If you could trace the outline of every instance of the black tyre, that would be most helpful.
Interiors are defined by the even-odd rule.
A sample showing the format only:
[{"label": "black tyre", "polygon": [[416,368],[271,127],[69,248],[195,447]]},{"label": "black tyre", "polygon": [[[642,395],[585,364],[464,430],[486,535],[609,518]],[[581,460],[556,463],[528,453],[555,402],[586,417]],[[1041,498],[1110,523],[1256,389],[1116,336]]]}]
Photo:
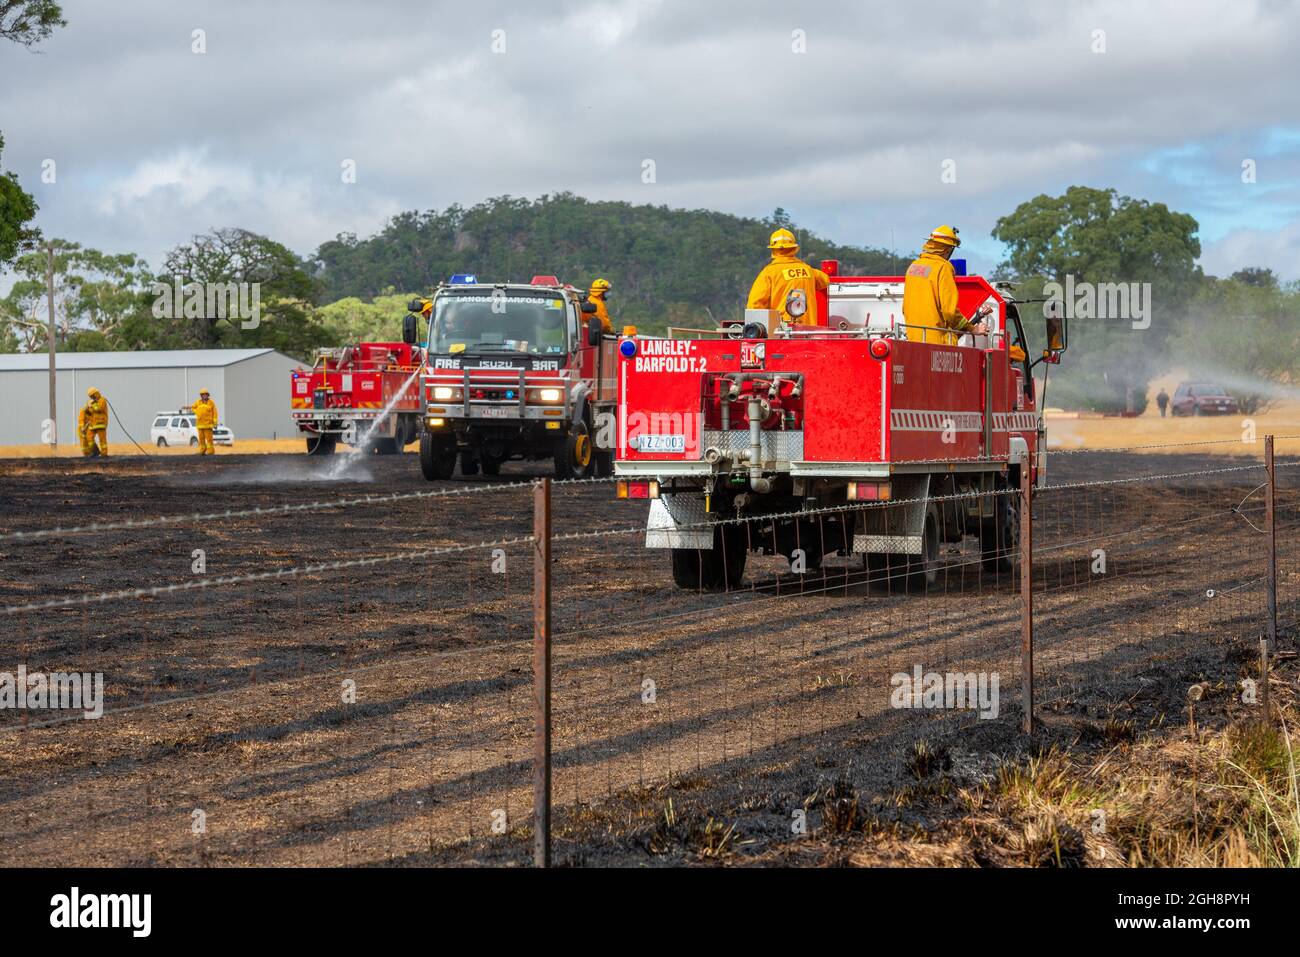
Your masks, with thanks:
[{"label": "black tyre", "polygon": [[156,443],[157,447],[162,448],[167,447],[167,442],[165,438],[160,436]]},{"label": "black tyre", "polygon": [[331,455],[335,453],[337,442],[337,437],[319,434],[313,435],[309,434],[306,440],[306,450],[308,455]]},{"label": "black tyre", "polygon": [[199,443],[198,437],[190,437],[189,444],[190,447],[197,447]]},{"label": "black tyre", "polygon": [[868,579],[872,586],[891,594],[907,591],[923,591],[937,581],[940,551],[938,510],[932,504],[927,510],[922,536],[921,555],[903,554],[869,553],[867,557]]},{"label": "black tyre", "polygon": [[419,431],[419,420],[411,415],[399,417],[395,439],[397,447],[395,451],[401,451],[418,437]]},{"label": "black tyre", "polygon": [[937,514],[934,506],[930,506],[926,515],[922,539],[922,554],[918,556],[908,556],[905,568],[905,584],[909,591],[922,592],[935,583],[937,579],[939,560],[939,542]]},{"label": "black tyre", "polygon": [[501,470],[502,460],[493,458],[483,458],[480,463],[480,466],[484,475],[494,477],[499,475]]},{"label": "black tyre", "polygon": [[597,449],[595,453],[595,470],[594,474],[598,477],[606,478],[614,475],[614,449],[602,450]]},{"label": "black tyre", "polygon": [[420,458],[422,475],[429,481],[450,479],[454,471],[456,459],[456,448],[452,442],[444,438],[437,438],[426,432],[420,436]]},{"label": "black tyre", "polygon": [[715,526],[713,534],[713,549],[671,549],[672,574],[675,584],[684,589],[711,591],[726,591],[740,586],[749,552],[747,528],[744,524],[732,523]]},{"label": "black tyre", "polygon": [[580,479],[587,478],[593,475],[596,455],[589,425],[584,418],[574,422],[568,435],[560,440],[555,455],[555,474],[558,479]]},{"label": "black tyre", "polygon": [[988,572],[1009,573],[1014,569],[1018,559],[1019,543],[1019,496],[1006,483],[1001,483],[995,488],[997,493],[985,499],[986,516],[980,523],[980,544],[983,568]]},{"label": "black tyre", "polygon": [[461,452],[460,461],[460,469],[462,476],[474,476],[479,474],[480,468],[479,460],[469,451]]}]

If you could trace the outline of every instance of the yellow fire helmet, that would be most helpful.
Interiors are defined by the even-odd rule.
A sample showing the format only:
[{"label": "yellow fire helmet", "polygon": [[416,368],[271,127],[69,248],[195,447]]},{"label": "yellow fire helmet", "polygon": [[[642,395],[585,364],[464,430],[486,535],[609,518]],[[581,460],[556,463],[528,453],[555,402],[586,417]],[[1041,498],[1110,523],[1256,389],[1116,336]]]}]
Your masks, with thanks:
[{"label": "yellow fire helmet", "polygon": [[781,228],[774,231],[769,238],[768,249],[797,249],[799,245],[793,233],[789,229]]},{"label": "yellow fire helmet", "polygon": [[607,291],[612,287],[609,281],[603,278],[597,278],[591,285],[589,292],[594,294],[597,293],[603,293]]},{"label": "yellow fire helmet", "polygon": [[98,389],[94,387],[90,387],[87,391],[87,396],[90,398],[95,398],[100,394]]},{"label": "yellow fire helmet", "polygon": [[199,391],[200,397],[209,395],[209,389],[204,388]]},{"label": "yellow fire helmet", "polygon": [[960,246],[961,242],[958,236],[959,230],[951,225],[941,225],[932,231],[929,237],[930,240],[956,247]]}]

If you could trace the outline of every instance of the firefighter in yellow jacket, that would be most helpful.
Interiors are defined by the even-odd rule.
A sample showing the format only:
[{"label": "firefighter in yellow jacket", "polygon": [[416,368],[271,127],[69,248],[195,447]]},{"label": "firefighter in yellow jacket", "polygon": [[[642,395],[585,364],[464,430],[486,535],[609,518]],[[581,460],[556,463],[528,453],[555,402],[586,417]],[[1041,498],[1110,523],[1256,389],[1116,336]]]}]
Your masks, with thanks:
[{"label": "firefighter in yellow jacket", "polygon": [[108,424],[108,403],[96,387],[90,387],[87,392],[88,400],[80,411],[78,419],[78,432],[81,440],[82,454],[86,456],[109,455],[106,435]]},{"label": "firefighter in yellow jacket", "polygon": [[217,423],[217,408],[214,401],[210,398],[208,390],[202,389],[199,400],[193,404],[192,408],[195,415],[195,424],[198,432],[199,446],[199,454],[215,454],[213,431]]},{"label": "firefighter in yellow jacket", "polygon": [[988,328],[980,321],[990,308],[984,305],[973,323],[962,314],[958,305],[958,293],[953,266],[949,260],[953,252],[960,244],[957,228],[943,224],[935,229],[924,244],[920,254],[907,269],[904,282],[903,312],[909,340],[945,344],[956,344],[959,333],[985,334]]},{"label": "firefighter in yellow jacket", "polygon": [[777,310],[782,321],[794,325],[817,325],[819,316],[816,293],[827,288],[829,281],[825,273],[797,259],[798,243],[790,229],[779,228],[771,234],[768,247],[771,251],[771,260],[757,276],[750,290],[747,308]]},{"label": "firefighter in yellow jacket", "polygon": [[606,334],[613,334],[612,322],[609,316],[606,299],[612,286],[607,279],[599,278],[592,283],[588,293],[588,300],[596,305],[596,315],[602,323],[603,329]]}]

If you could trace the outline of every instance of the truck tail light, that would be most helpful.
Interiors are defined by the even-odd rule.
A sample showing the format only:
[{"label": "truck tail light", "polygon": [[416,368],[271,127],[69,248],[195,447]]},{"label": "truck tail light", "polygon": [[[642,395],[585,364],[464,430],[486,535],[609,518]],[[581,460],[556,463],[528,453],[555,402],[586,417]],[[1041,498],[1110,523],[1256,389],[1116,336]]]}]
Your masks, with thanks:
[{"label": "truck tail light", "polygon": [[849,501],[888,501],[891,497],[890,482],[848,482],[847,489],[847,497]]},{"label": "truck tail light", "polygon": [[617,497],[621,499],[658,499],[660,493],[659,482],[654,480],[617,481]]},{"label": "truck tail light", "polygon": [[869,350],[872,357],[878,360],[883,360],[889,356],[891,349],[889,341],[883,338],[872,339]]}]

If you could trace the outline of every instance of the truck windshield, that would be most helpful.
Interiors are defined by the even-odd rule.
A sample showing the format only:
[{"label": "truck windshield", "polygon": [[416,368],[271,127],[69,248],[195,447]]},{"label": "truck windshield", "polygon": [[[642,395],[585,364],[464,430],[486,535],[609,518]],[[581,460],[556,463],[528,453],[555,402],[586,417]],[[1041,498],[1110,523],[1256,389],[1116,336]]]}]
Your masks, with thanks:
[{"label": "truck windshield", "polygon": [[565,302],[561,296],[517,291],[490,291],[481,292],[458,292],[440,295],[436,298],[429,339],[429,352],[441,354],[465,352],[519,352],[549,355],[563,354],[568,351]]}]

